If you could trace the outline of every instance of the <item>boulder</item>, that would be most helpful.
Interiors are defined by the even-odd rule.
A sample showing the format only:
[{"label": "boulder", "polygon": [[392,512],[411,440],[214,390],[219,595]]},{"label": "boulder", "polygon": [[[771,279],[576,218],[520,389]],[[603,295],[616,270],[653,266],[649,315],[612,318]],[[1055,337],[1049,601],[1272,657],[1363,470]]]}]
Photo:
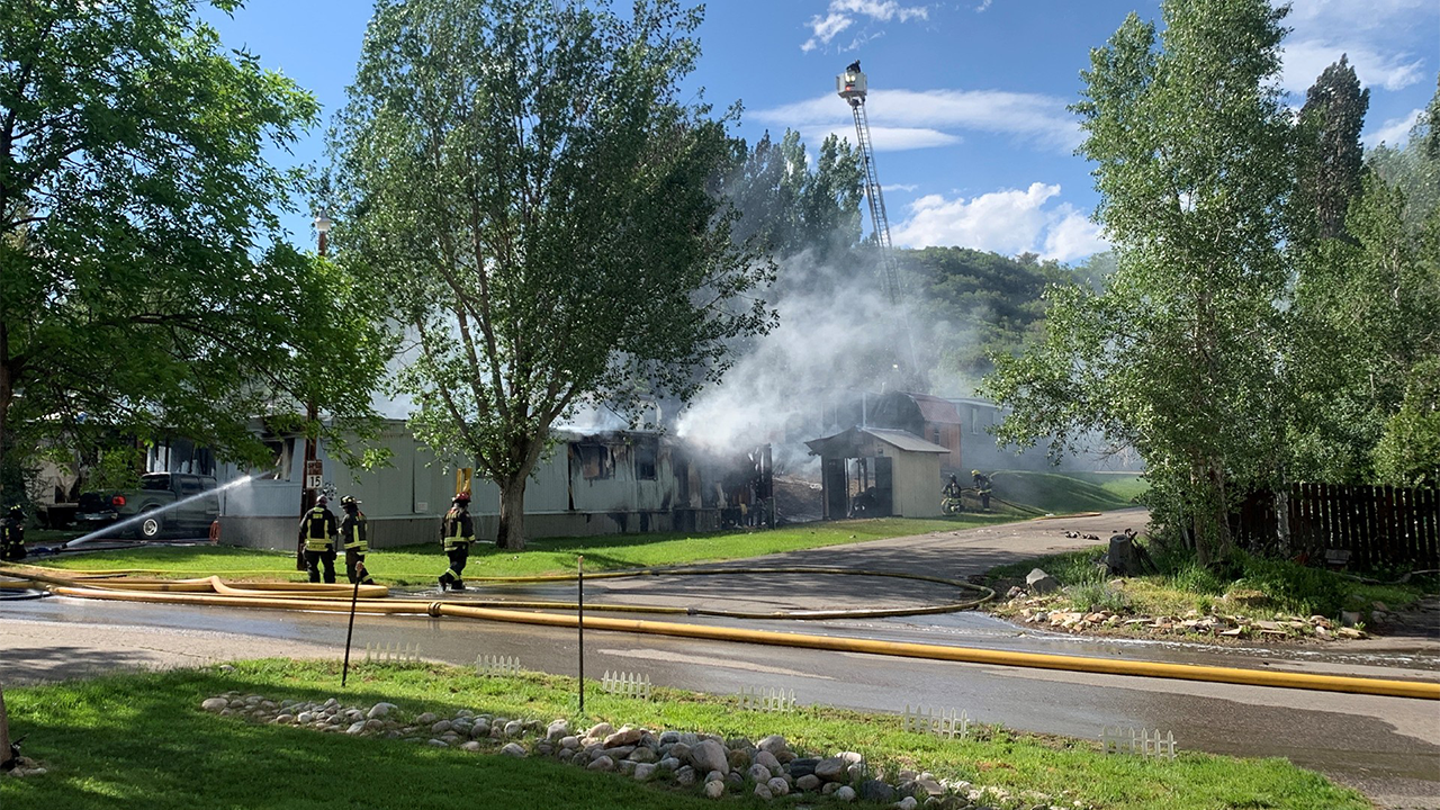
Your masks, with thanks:
[{"label": "boulder", "polygon": [[874,779],[868,779],[861,782],[859,795],[863,800],[878,803],[889,803],[895,801],[896,792],[894,788],[882,781]]},{"label": "boulder", "polygon": [[703,772],[718,771],[722,774],[729,772],[729,764],[726,750],[721,744],[712,740],[707,740],[695,745],[691,752],[691,761],[697,771]]},{"label": "boulder", "polygon": [[1035,568],[1026,576],[1027,590],[1033,594],[1043,594],[1052,592],[1058,589],[1059,583],[1056,579],[1041,569]]},{"label": "boulder", "polygon": [[606,736],[603,743],[605,748],[612,748],[622,746],[633,746],[640,742],[644,731],[642,729],[626,726],[621,729]]}]

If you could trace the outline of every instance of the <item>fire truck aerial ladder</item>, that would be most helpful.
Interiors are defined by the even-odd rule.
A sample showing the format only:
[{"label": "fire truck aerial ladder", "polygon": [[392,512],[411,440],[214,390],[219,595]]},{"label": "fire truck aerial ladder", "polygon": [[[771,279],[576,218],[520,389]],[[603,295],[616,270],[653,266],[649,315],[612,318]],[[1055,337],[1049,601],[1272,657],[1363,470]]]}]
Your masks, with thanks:
[{"label": "fire truck aerial ladder", "polygon": [[836,78],[837,94],[851,106],[854,119],[858,144],[865,171],[865,193],[872,219],[876,244],[881,260],[882,287],[897,320],[897,327],[904,331],[905,341],[909,351],[909,373],[914,376],[920,375],[913,339],[904,316],[900,311],[902,296],[898,271],[898,263],[893,249],[883,195],[877,173],[873,145],[866,111],[867,77],[860,69],[860,62],[856,59]]}]

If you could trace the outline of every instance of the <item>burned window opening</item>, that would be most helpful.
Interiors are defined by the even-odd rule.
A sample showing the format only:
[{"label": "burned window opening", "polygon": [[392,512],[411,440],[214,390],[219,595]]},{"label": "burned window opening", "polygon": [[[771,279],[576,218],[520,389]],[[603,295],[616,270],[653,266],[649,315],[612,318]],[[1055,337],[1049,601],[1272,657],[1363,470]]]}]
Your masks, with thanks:
[{"label": "burned window opening", "polygon": [[576,454],[579,460],[583,478],[590,480],[609,479],[614,476],[614,454],[609,446],[600,444],[580,444],[575,445]]},{"label": "burned window opening", "polygon": [[633,457],[636,480],[657,480],[659,442],[657,437],[642,437],[635,440],[633,448]]}]

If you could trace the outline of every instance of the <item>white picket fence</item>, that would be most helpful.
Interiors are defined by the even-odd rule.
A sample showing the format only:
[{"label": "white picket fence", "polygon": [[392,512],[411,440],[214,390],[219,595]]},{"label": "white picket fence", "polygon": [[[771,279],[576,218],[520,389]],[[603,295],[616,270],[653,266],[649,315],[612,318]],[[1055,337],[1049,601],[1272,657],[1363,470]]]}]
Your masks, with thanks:
[{"label": "white picket fence", "polygon": [[475,665],[477,675],[484,677],[500,675],[514,675],[520,671],[520,659],[516,656],[482,655],[477,656]]},{"label": "white picket fence", "polygon": [[418,662],[420,658],[420,650],[419,645],[388,643],[383,645],[366,643],[365,662],[389,662],[393,661],[406,662]]},{"label": "white picket fence", "polygon": [[907,732],[931,734],[946,738],[964,738],[968,735],[970,720],[965,712],[957,713],[954,708],[944,710],[924,709],[918,706],[911,708],[907,703],[902,716],[902,729]]},{"label": "white picket fence", "polygon": [[765,687],[742,687],[738,696],[740,710],[753,711],[784,712],[792,711],[797,707],[793,689],[787,691],[783,688]]},{"label": "white picket fence", "polygon": [[1103,726],[1100,738],[1105,754],[1126,753],[1174,760],[1176,751],[1176,746],[1173,732],[1166,732],[1163,736],[1158,729],[1153,731],[1142,729]]},{"label": "white picket fence", "polygon": [[617,672],[607,671],[603,675],[601,683],[603,691],[609,694],[645,700],[650,700],[652,686],[648,674]]}]

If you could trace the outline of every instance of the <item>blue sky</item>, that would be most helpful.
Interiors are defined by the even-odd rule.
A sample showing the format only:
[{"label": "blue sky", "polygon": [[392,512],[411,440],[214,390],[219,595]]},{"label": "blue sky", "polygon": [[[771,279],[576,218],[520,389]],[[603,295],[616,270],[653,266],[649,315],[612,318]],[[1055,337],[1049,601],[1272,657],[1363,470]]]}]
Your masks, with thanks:
[{"label": "blue sky", "polygon": [[[835,75],[857,57],[869,79],[868,113],[878,153],[876,161],[896,246],[956,245],[1012,255],[1027,251],[1074,264],[1104,246],[1089,216],[1096,202],[1087,163],[1072,153],[1081,136],[1067,105],[1077,100],[1090,49],[1103,45],[1130,12],[1159,21],[1159,2],[1103,0],[972,0],[922,3],[903,0],[711,0],[700,35],[704,55],[690,85],[720,110],[739,100],[745,110],[737,132],[752,142],[768,129],[777,137],[787,128],[798,130],[813,150],[831,130],[855,138],[849,107],[835,95]],[[1372,96],[1364,140],[1399,144],[1435,90],[1440,61],[1440,4],[1432,0],[1297,0],[1289,18],[1282,83],[1296,108],[1320,71],[1346,53]],[[371,9],[367,0],[251,0],[231,18],[209,13],[227,46],[245,47],[316,94],[324,108],[325,123],[343,105]],[[324,126],[318,128],[283,161],[324,163]],[[314,240],[307,216],[285,218],[297,244]]]}]

